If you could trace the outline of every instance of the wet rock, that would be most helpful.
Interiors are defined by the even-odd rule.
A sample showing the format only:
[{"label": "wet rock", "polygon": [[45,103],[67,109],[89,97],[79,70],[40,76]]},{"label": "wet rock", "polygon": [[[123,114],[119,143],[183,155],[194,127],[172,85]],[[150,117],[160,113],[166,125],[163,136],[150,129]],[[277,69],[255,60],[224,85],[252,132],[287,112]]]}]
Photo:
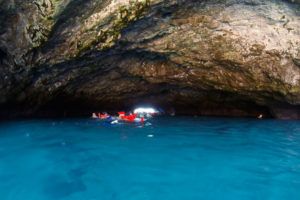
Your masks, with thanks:
[{"label": "wet rock", "polygon": [[[0,106],[6,112],[20,108],[26,113],[32,114],[49,110],[67,111],[101,109],[112,110],[125,107],[128,109],[138,103],[147,103],[168,108],[173,107],[178,113],[231,116],[256,116],[260,113],[286,119],[284,112],[286,107],[288,113],[293,109],[297,110],[300,103],[300,70],[299,66],[300,22],[300,8],[297,1],[274,0],[268,1],[228,0],[224,1],[162,0],[140,0],[135,2],[124,0],[106,0],[102,1],[82,0],[38,0],[18,1],[2,0],[0,4],[0,21],[2,29],[0,31],[0,63],[1,67],[0,88],[1,99]],[[292,118],[298,118],[297,114],[291,114]],[[280,105],[280,111],[273,105]]]},{"label": "wet rock", "polygon": [[299,119],[300,117],[300,109],[299,107],[287,106],[274,106],[270,108],[273,116],[280,119]]}]

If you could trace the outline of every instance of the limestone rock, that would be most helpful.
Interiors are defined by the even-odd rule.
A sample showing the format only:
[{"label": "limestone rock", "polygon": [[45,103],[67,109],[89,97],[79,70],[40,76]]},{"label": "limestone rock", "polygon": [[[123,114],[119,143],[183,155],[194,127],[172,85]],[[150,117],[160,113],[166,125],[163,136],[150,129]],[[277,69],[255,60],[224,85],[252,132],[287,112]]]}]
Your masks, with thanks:
[{"label": "limestone rock", "polygon": [[300,41],[300,7],[297,0],[286,1],[282,0],[226,0],[222,1],[168,0],[30,0],[1,0],[0,5],[0,87],[2,115],[12,111],[29,114],[52,110],[61,111],[86,111],[90,109],[116,109],[125,107],[129,108],[138,103],[150,103],[167,109],[174,108],[180,113],[211,115],[255,116],[260,113],[286,119],[291,110],[297,114],[290,114],[290,118],[298,118],[300,99],[300,69],[299,65]]}]

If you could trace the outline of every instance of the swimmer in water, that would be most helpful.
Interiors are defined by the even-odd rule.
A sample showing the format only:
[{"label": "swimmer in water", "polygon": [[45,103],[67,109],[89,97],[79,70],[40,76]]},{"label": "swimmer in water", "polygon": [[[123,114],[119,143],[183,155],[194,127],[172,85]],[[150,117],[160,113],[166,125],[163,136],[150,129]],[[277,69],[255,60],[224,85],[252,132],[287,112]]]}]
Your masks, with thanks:
[{"label": "swimmer in water", "polygon": [[92,113],[92,118],[96,119],[97,118],[99,117],[95,114],[97,113]]}]

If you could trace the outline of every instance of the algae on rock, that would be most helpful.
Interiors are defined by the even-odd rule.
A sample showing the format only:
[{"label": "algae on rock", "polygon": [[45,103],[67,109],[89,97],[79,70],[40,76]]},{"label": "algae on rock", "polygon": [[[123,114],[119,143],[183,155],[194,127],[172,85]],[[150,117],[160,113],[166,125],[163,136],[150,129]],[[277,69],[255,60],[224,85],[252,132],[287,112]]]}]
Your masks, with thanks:
[{"label": "algae on rock", "polygon": [[[117,13],[115,17],[112,21],[110,26],[104,29],[96,30],[98,33],[94,38],[89,41],[79,41],[78,48],[78,55],[80,55],[85,52],[92,49],[93,48],[97,50],[103,50],[112,47],[118,39],[120,39],[121,35],[121,31],[126,27],[132,22],[142,17],[146,10],[150,5],[150,0],[143,0],[141,1],[131,1],[129,5],[124,5],[118,8],[118,9]],[[87,30],[87,32],[92,31],[94,30]]]}]

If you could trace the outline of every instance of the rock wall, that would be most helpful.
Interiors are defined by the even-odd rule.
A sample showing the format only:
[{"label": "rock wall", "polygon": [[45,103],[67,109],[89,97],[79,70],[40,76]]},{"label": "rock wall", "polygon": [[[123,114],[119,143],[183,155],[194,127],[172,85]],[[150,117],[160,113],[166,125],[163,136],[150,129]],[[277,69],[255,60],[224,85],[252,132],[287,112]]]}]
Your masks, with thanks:
[{"label": "rock wall", "polygon": [[300,7],[297,1],[272,0],[268,1],[258,0],[164,0],[141,0],[135,1],[123,0],[3,0],[0,3],[0,101],[1,115],[16,114],[30,115],[52,111],[69,112],[80,112],[97,109],[115,110],[121,108],[128,108],[139,103],[152,104],[168,109],[174,109],[183,114],[192,114],[234,116],[256,116],[260,113],[280,118],[300,118]]}]

